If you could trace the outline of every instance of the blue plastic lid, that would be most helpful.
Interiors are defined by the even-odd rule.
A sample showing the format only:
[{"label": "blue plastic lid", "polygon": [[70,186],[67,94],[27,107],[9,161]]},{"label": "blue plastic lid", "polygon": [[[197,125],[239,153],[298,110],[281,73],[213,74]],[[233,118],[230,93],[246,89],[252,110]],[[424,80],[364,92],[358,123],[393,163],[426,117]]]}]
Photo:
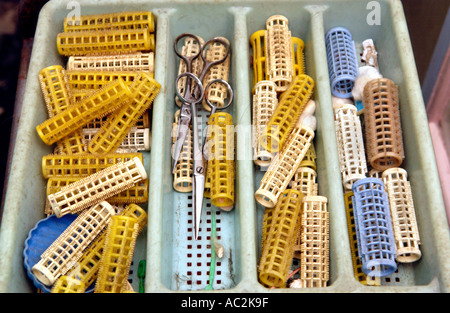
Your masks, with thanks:
[{"label": "blue plastic lid", "polygon": [[[31,269],[41,259],[41,255],[61,234],[78,216],[77,214],[68,214],[59,218],[53,215],[39,221],[32,230],[31,229],[25,242],[25,246],[23,251],[24,265],[28,276],[32,281],[35,287],[40,289],[46,293],[50,293],[53,286],[47,286],[43,284],[36,278]],[[91,285],[86,292],[92,292],[95,285]]]}]

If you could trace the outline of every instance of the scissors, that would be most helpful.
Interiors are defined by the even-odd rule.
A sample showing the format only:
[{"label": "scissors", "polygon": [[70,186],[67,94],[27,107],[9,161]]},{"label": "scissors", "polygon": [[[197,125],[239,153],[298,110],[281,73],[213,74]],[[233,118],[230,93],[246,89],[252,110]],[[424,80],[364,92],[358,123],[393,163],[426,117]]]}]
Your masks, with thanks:
[{"label": "scissors", "polygon": [[[203,202],[204,189],[206,178],[205,144],[200,148],[197,111],[196,105],[202,102],[203,98],[211,110],[211,114],[215,113],[217,109],[227,109],[231,104],[233,96],[233,91],[228,82],[222,79],[216,79],[209,82],[204,89],[202,83],[209,70],[214,66],[225,62],[230,52],[229,44],[221,38],[213,38],[209,40],[199,49],[197,54],[188,57],[181,54],[178,48],[178,43],[182,38],[191,37],[201,46],[200,40],[194,34],[185,33],[180,35],[175,40],[174,45],[175,53],[186,63],[186,71],[177,76],[175,84],[178,87],[178,82],[182,77],[186,77],[186,84],[184,90],[184,95],[180,95],[179,89],[175,87],[177,96],[182,103],[178,122],[173,161],[173,172],[175,169],[192,119],[193,141],[193,152],[194,160],[192,184],[193,213],[194,225],[194,237],[197,241]],[[210,102],[205,96],[207,89],[214,83],[220,83],[226,85],[229,94],[227,103],[223,106],[218,107]],[[226,50],[225,56],[221,60],[210,61],[206,59],[206,52],[210,45],[219,43],[225,46]],[[192,73],[192,62],[200,56],[203,61],[203,67],[199,77]],[[192,81],[196,81],[193,89],[192,87]]]}]

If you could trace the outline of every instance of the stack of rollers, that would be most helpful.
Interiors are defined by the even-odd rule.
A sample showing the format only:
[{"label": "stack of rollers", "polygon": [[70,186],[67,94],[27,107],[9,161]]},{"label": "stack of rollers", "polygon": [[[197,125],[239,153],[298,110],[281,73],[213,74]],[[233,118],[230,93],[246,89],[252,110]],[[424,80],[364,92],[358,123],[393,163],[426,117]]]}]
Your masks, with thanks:
[{"label": "stack of rollers", "polygon": [[[215,147],[214,156],[207,150],[207,169],[204,196],[210,199],[212,205],[225,211],[230,211],[234,206],[235,197],[234,192],[235,169],[234,160],[234,133],[232,116],[225,112],[218,112],[211,115],[206,113],[208,124],[206,131],[206,147]],[[173,171],[173,187],[177,192],[186,193],[192,192],[192,179],[194,158],[193,153],[193,134],[191,124],[183,145],[179,159]],[[230,59],[230,54],[224,62],[213,66],[203,80],[202,85],[206,86],[212,81],[218,79],[229,81]],[[208,88],[205,98],[219,108],[224,105],[227,95],[227,89],[220,83],[212,83]],[[182,47],[181,54],[187,57],[191,57],[198,54],[205,41],[200,36],[196,36],[201,42],[197,42],[193,37],[186,37]],[[214,61],[223,59],[226,53],[226,48],[222,45],[212,45],[204,51],[206,60]],[[198,77],[203,69],[203,59],[199,56],[193,62],[191,72]],[[177,126],[180,110],[176,110],[172,129],[173,149],[175,145]],[[178,82],[177,88],[182,95],[185,91],[186,77],[182,77]],[[178,76],[186,71],[186,64],[181,58],[178,69]],[[205,112],[211,112],[210,106],[203,100],[202,107]],[[181,108],[181,100],[175,96],[175,103]],[[228,39],[221,37],[217,37],[228,43]],[[191,88],[195,88],[195,84],[191,84]]]},{"label": "stack of rollers", "polygon": [[47,182],[47,199],[44,211],[45,215],[55,215],[59,218],[67,214],[76,214],[77,218],[41,256],[41,260],[33,266],[32,271],[37,279],[56,293],[77,293],[84,292],[95,283],[94,292],[103,293],[134,292],[128,280],[129,272],[137,237],[147,223],[147,212],[140,206],[148,203],[149,180],[144,165],[144,152],[150,151],[150,134],[149,111],[161,87],[154,77],[154,19],[151,11],[82,16],[76,19],[65,18],[64,23],[64,32],[57,35],[57,49],[66,61],[66,66],[54,65],[42,69],[39,74],[40,85],[48,112],[48,119],[36,127],[37,133],[44,143],[54,147],[53,154],[44,156],[42,160],[43,175]]},{"label": "stack of rollers", "polygon": [[299,38],[291,36],[287,18],[280,15],[273,15],[266,20],[266,29],[254,32],[249,40],[252,48],[253,80],[253,159],[256,167],[266,171],[255,194],[256,201],[265,208],[262,225],[261,256],[258,269],[260,283],[268,288],[302,288],[325,287],[329,279],[329,218],[326,197],[318,195],[315,151],[313,141],[316,129],[315,102],[312,98],[314,87],[314,80],[305,73],[304,54],[304,42]]},{"label": "stack of rollers", "polygon": [[389,276],[397,272],[408,263],[416,262],[421,258],[420,239],[411,189],[406,170],[400,167],[404,160],[404,154],[397,87],[392,80],[384,77],[379,71],[377,52],[373,39],[367,39],[362,42],[362,51],[360,61],[357,57],[356,46],[349,30],[342,27],[336,27],[329,30],[325,36],[331,87],[340,166],[341,171],[354,273],[356,279],[364,285],[380,285],[390,281]]}]

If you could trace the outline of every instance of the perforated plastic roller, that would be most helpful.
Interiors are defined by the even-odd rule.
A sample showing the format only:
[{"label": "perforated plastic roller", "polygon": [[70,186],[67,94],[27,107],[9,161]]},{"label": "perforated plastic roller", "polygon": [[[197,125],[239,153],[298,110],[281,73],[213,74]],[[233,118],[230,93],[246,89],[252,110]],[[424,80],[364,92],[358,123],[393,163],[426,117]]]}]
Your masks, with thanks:
[{"label": "perforated plastic roller", "polygon": [[351,104],[344,104],[335,110],[335,127],[337,140],[339,163],[344,187],[348,190],[351,190],[353,183],[359,179],[366,177],[367,172],[367,168],[362,130],[360,121],[357,115],[357,110],[355,106]]},{"label": "perforated plastic roller", "polygon": [[358,62],[356,56],[356,51],[351,33],[346,28],[340,27],[335,27],[328,31],[325,37],[328,66],[329,75],[331,86],[331,91],[334,96],[341,98],[350,98],[352,95],[352,91],[355,80],[358,75]]},{"label": "perforated plastic roller", "polygon": [[284,192],[276,206],[273,210],[270,220],[266,220],[264,227],[269,229],[263,229],[264,238],[261,257],[259,265],[259,279],[266,287],[286,287],[287,276],[293,260],[292,256],[294,251],[294,246],[300,223],[300,215],[302,203],[304,196],[300,191],[289,189]]},{"label": "perforated plastic roller", "polygon": [[55,214],[59,217],[69,213],[77,213],[88,207],[96,204],[123,191],[132,187],[138,182],[147,178],[147,174],[141,161],[137,157],[127,162],[122,162],[106,168],[89,176],[83,178],[63,188],[58,192],[54,194],[50,194],[47,198]]},{"label": "perforated plastic roller", "polygon": [[397,261],[404,263],[414,262],[420,259],[422,254],[420,250],[420,239],[411,188],[406,170],[399,168],[391,168],[383,172],[382,176],[389,199],[393,228],[397,251]]},{"label": "perforated plastic roller", "polygon": [[282,94],[277,106],[265,128],[262,130],[260,138],[260,143],[268,152],[277,152],[282,150],[284,144],[294,127],[303,110],[310,99],[314,88],[314,81],[309,75],[300,75],[295,77],[292,83],[286,91]]},{"label": "perforated plastic roller", "polygon": [[139,73],[137,72],[115,71],[81,70],[67,70],[66,72],[69,86],[74,93],[78,93],[82,91],[94,90],[99,89],[116,80],[120,78],[129,86],[137,77]]},{"label": "perforated plastic roller", "polygon": [[[82,257],[78,261],[65,276],[61,276],[56,282],[52,289],[52,293],[60,292],[64,291],[65,292],[80,293],[85,292],[87,288],[94,284],[97,278],[101,260],[105,246],[106,238],[106,232],[104,231],[95,239],[83,253]],[[147,212],[139,206],[135,204],[130,204],[125,207],[125,209],[117,215],[135,218],[138,224],[138,234],[142,231],[147,224]]]},{"label": "perforated plastic roller", "polygon": [[120,293],[127,283],[129,272],[137,238],[139,231],[139,224],[137,220],[132,217],[115,215],[117,216],[112,217],[107,229],[104,248],[100,262],[97,279],[94,291],[97,293]]},{"label": "perforated plastic roller", "polygon": [[280,196],[286,189],[288,185],[298,168],[301,162],[308,150],[315,135],[314,131],[309,127],[302,125],[298,125],[292,132],[286,142],[286,143],[281,152],[276,155],[262,179],[259,187],[255,194],[255,198],[259,203],[265,207],[272,208],[275,206]]},{"label": "perforated plastic roller", "polygon": [[253,88],[252,92],[255,92],[255,87],[257,83],[263,80],[267,80],[266,73],[266,63],[265,32],[267,31],[263,30],[259,30],[252,34],[250,38],[250,42],[252,49],[252,55],[253,77]]},{"label": "perforated plastic roller", "polygon": [[305,196],[302,202],[300,234],[300,262],[301,266],[300,275],[300,279],[304,288],[321,287],[326,287],[329,277],[329,215],[327,205],[328,201],[326,197],[320,196]]},{"label": "perforated plastic roller", "polygon": [[210,198],[213,205],[225,210],[231,210],[234,205],[235,196],[234,192],[235,174],[234,149],[234,133],[233,120],[230,114],[223,112],[211,114],[208,125],[208,145],[210,154],[208,160],[208,168],[210,168]]},{"label": "perforated plastic roller", "polygon": [[362,269],[365,274],[369,276],[376,276],[381,277],[389,275],[396,271],[397,265],[395,260],[396,256],[396,247],[395,243],[390,210],[388,196],[384,189],[384,184],[382,180],[377,178],[363,178],[354,183],[352,189],[354,195],[352,201],[353,205],[359,255],[362,263]]},{"label": "perforated plastic roller", "polygon": [[154,52],[143,53],[137,52],[138,53],[126,54],[100,55],[82,56],[70,56],[67,63],[67,71],[90,71],[94,70],[99,71],[104,71],[121,72],[125,71],[136,72],[147,72],[153,75],[154,71]]},{"label": "perforated plastic roller", "polygon": [[145,52],[154,51],[155,47],[155,37],[154,33],[150,33],[147,29],[132,29],[128,30],[94,31],[66,32],[57,34],[57,47],[59,54],[64,56],[81,55],[118,54],[125,53]]},{"label": "perforated plastic roller", "polygon": [[[192,185],[193,163],[194,158],[193,151],[193,147],[192,126],[190,125],[184,142],[182,148],[178,161],[173,172],[173,187],[176,191],[181,192],[192,192]],[[180,111],[181,110],[177,110],[174,117],[173,129],[174,133],[172,136],[173,140],[174,144],[176,140],[176,133]],[[209,167],[207,170],[210,171]],[[172,149],[174,146],[172,144]],[[207,187],[205,183],[205,188]]]},{"label": "perforated plastic roller", "polygon": [[131,12],[120,12],[103,14],[87,15],[82,15],[78,17],[71,18],[67,17],[64,20],[64,32],[91,31],[127,30],[130,29],[146,29],[150,32],[154,32],[155,28],[154,17],[152,11],[133,11]]},{"label": "perforated plastic roller", "polygon": [[400,118],[398,92],[396,85],[392,80],[385,78],[380,78],[369,81],[365,86],[363,96],[364,109],[365,135],[366,150],[369,163],[375,169],[381,171],[394,167],[398,167],[402,164],[404,157],[404,153],[401,124]]},{"label": "perforated plastic roller", "polygon": [[[67,109],[74,103],[66,72],[62,66],[58,65],[54,65],[42,69],[39,73],[39,80],[42,93],[47,107],[49,119],[50,118]],[[82,135],[80,131],[75,131],[57,143],[56,151],[59,153],[69,154],[82,153],[86,151]]]},{"label": "perforated plastic roller", "polygon": [[113,81],[86,98],[81,101],[76,103],[65,110],[40,124],[35,128],[42,140],[48,145],[55,143],[73,132],[81,128],[86,124],[95,118],[104,116],[130,101],[132,96],[131,92],[121,78]]},{"label": "perforated plastic roller", "polygon": [[62,176],[71,177],[83,177],[88,176],[115,164],[128,161],[138,157],[140,161],[143,162],[143,157],[142,153],[116,153],[97,155],[86,153],[87,154],[65,155],[47,155],[42,158],[42,169],[43,177],[47,179],[51,177],[64,177]]},{"label": "perforated plastic roller", "polygon": [[114,112],[108,117],[106,121],[90,141],[88,145],[88,151],[92,153],[107,153],[116,150],[120,145],[130,130],[136,123],[140,116],[150,108],[155,98],[159,93],[161,85],[148,74],[143,71],[129,87],[132,94],[131,101]]},{"label": "perforated plastic roller", "polygon": [[349,191],[344,194],[344,200],[346,212],[348,235],[349,233],[349,240],[352,259],[354,278],[364,285],[380,285],[380,278],[374,276],[370,277],[365,274],[362,269],[362,264],[360,260],[359,253],[359,249],[356,230],[355,219],[354,217],[353,198],[354,195],[352,191]]},{"label": "perforated plastic roller", "polygon": [[115,215],[114,208],[108,202],[104,201],[82,212],[56,240],[42,253],[40,261],[32,267],[32,271],[38,280],[47,285],[52,285],[59,276],[66,274],[82,255],[84,250],[95,238],[98,234],[106,228],[110,220],[111,216]]},{"label": "perforated plastic roller", "polygon": [[253,157],[254,163],[260,166],[268,166],[276,153],[271,153],[264,149],[260,143],[260,139],[261,133],[265,128],[278,104],[278,100],[274,82],[267,80],[263,80],[256,83],[253,98],[253,123],[254,130],[253,139]]},{"label": "perforated plastic roller", "polygon": [[267,79],[273,81],[276,85],[277,92],[282,92],[287,90],[294,76],[291,35],[288,25],[288,20],[285,16],[279,15],[273,15],[266,20],[266,36],[265,34],[266,75]]}]

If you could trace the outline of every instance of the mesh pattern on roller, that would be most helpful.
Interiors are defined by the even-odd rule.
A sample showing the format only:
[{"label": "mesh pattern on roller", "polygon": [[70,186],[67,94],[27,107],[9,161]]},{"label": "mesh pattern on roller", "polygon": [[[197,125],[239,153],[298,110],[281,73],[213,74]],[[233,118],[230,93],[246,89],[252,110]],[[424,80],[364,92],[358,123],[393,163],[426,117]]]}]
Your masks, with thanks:
[{"label": "mesh pattern on roller", "polygon": [[81,179],[63,188],[58,192],[54,194],[50,194],[48,197],[49,202],[55,214],[59,217],[69,213],[77,213],[86,208],[102,201],[132,187],[138,182],[147,178],[145,170],[142,163],[137,157],[129,161],[118,163],[103,170]]},{"label": "mesh pattern on roller", "polygon": [[275,85],[272,81],[262,80],[255,85],[255,92],[253,96],[253,127],[255,127],[253,141],[253,155],[254,163],[260,166],[268,166],[273,158],[275,154],[267,151],[260,145],[260,136],[262,131],[266,126],[270,119],[278,104],[277,93],[275,89]]},{"label": "mesh pattern on roller", "polygon": [[365,123],[365,129],[366,151],[370,165],[375,169],[382,171],[394,167],[398,167],[402,164],[404,157],[404,153],[400,117],[397,87],[392,80],[384,78],[380,78],[372,80],[366,84],[363,95],[363,99],[365,111],[364,117]]},{"label": "mesh pattern on roller", "polygon": [[300,275],[300,279],[304,288],[321,287],[326,287],[329,277],[329,216],[327,206],[327,198],[322,196],[307,196],[303,198],[301,217],[300,261],[301,266]]},{"label": "mesh pattern on roller", "polygon": [[259,279],[261,283],[268,287],[285,287],[289,270],[292,264],[295,241],[300,222],[300,213],[303,194],[296,190],[289,189],[284,192],[276,206],[273,210],[270,222],[264,225],[269,230],[264,230],[265,236],[264,245],[262,248],[262,254],[259,266]]},{"label": "mesh pattern on roller", "polygon": [[266,21],[265,51],[266,57],[266,71],[267,79],[275,82],[277,92],[282,92],[288,89],[289,86],[292,81],[294,75],[292,51],[291,33],[288,26],[288,19],[281,15],[276,15],[269,17]]},{"label": "mesh pattern on roller", "polygon": [[363,178],[354,183],[352,189],[354,196],[352,200],[357,234],[359,256],[362,262],[362,268],[364,273],[369,276],[376,276],[381,277],[389,275],[396,271],[397,267],[395,260],[396,254],[396,250],[390,212],[388,196],[384,189],[384,185],[382,180],[375,178]]},{"label": "mesh pattern on roller", "polygon": [[57,46],[59,54],[64,56],[81,55],[90,55],[132,53],[146,51],[154,51],[155,47],[155,37],[154,33],[150,33],[148,29],[138,29],[134,30],[125,30],[97,31],[66,32],[57,34]]},{"label": "mesh pattern on roller", "polygon": [[83,250],[93,241],[98,234],[106,228],[110,219],[115,213],[113,208],[108,202],[102,202],[82,212],[69,226],[42,254],[39,262],[33,266],[32,271],[39,280],[46,285],[52,285],[59,276],[64,275],[72,268],[83,254]]},{"label": "mesh pattern on roller", "polygon": [[223,112],[211,114],[209,121],[207,136],[210,155],[208,158],[208,164],[210,180],[210,196],[211,202],[214,206],[229,210],[234,204],[235,195],[234,192],[235,172],[234,153],[234,135],[233,120],[230,114]]},{"label": "mesh pattern on roller", "polygon": [[414,262],[421,258],[421,252],[419,247],[420,243],[420,239],[415,212],[410,183],[407,179],[407,171],[401,168],[392,168],[384,171],[382,175],[386,190],[388,194],[394,233],[397,251],[397,261],[404,263]]},{"label": "mesh pattern on roller", "polygon": [[358,62],[356,58],[356,50],[353,42],[351,33],[346,29],[342,27],[336,27],[329,30],[325,36],[327,57],[328,63],[328,68],[332,94],[337,97],[344,98],[350,98],[352,95],[352,90],[356,79],[359,73]]},{"label": "mesh pattern on roller", "polygon": [[297,128],[295,128],[287,140],[286,145],[281,152],[276,155],[262,179],[258,189],[255,193],[255,198],[259,203],[265,207],[271,208],[275,207],[279,197],[285,190],[298,168],[303,158],[310,146],[315,134],[311,128],[304,126]]},{"label": "mesh pattern on roller", "polygon": [[286,140],[294,127],[310,98],[313,92],[314,86],[314,82],[312,78],[307,75],[298,75],[294,80],[287,90],[282,95],[275,110],[265,128],[261,131],[260,142],[263,148],[270,152],[276,152],[281,151]]},{"label": "mesh pattern on roller", "polygon": [[359,179],[366,177],[367,169],[363,137],[360,120],[357,114],[357,110],[355,106],[350,104],[344,104],[335,111],[335,126],[338,148],[338,153],[343,184],[346,190],[351,190],[353,183]]},{"label": "mesh pattern on roller", "polygon": [[[193,146],[192,125],[189,125],[189,128],[179,156],[179,158],[173,173],[173,187],[176,191],[181,192],[192,192],[192,185],[193,163],[194,158],[193,153]],[[173,124],[173,136],[172,134],[173,142],[173,149],[176,139],[176,134],[180,110],[175,113],[175,120]],[[209,167],[207,170],[209,171]],[[206,182],[205,187],[206,189]]]}]

